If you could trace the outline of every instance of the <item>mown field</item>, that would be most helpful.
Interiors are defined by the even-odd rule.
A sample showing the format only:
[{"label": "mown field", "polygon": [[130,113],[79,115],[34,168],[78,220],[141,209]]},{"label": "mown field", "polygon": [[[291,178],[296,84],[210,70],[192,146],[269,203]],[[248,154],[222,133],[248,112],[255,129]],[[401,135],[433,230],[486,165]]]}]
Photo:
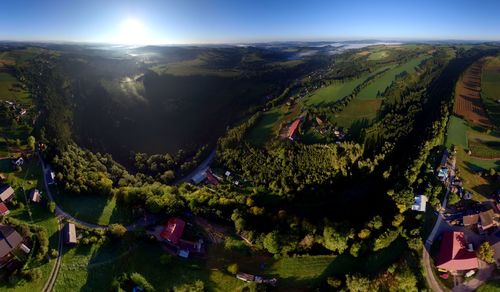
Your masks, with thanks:
[{"label": "mown field", "polygon": [[115,223],[119,223],[125,225],[132,223],[133,221],[132,211],[127,207],[123,206],[116,202],[116,198],[112,197],[108,198],[100,195],[77,195],[64,193],[55,187],[52,187],[51,190],[56,202],[64,211],[78,219],[91,223],[102,225],[106,225]]},{"label": "mown field", "polygon": [[376,118],[379,109],[382,102],[382,99],[364,100],[354,98],[348,105],[346,108],[339,113],[335,114],[334,120],[333,121],[337,123],[338,126],[343,127],[350,127],[353,123],[358,122],[362,122],[366,121],[370,122]]},{"label": "mown field", "polygon": [[321,88],[316,91],[310,96],[306,97],[304,101],[306,105],[311,105],[320,106],[329,103],[334,102],[352,93],[355,87],[359,85],[371,75],[366,74],[361,77],[353,79],[343,82],[335,82],[325,87]]},{"label": "mown field", "polygon": [[445,144],[448,148],[453,145],[460,146],[465,149],[468,148],[467,137],[468,124],[462,119],[455,116],[450,116],[447,133],[446,134]]},{"label": "mown field", "polygon": [[481,79],[481,97],[484,104],[489,117],[496,126],[500,126],[500,103],[497,102],[500,100],[500,56],[498,57],[491,57],[487,58],[482,70]]}]

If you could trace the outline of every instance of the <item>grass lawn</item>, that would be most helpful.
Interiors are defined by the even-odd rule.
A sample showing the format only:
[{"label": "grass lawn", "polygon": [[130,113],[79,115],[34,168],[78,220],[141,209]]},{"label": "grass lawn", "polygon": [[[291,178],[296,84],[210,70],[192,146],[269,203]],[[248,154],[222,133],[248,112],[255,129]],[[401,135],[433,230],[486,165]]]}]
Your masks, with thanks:
[{"label": "grass lawn", "polygon": [[445,140],[445,145],[448,149],[452,145],[460,146],[465,149],[468,148],[467,137],[467,131],[469,128],[466,122],[462,119],[452,115],[450,118],[447,133]]},{"label": "grass lawn", "polygon": [[[30,203],[28,195],[30,189],[35,187],[43,191],[43,176],[41,168],[38,164],[36,159],[32,159],[27,161],[23,167],[21,172],[13,172],[10,168],[10,164],[9,160],[0,160],[0,171],[7,175],[7,180],[12,187],[16,190],[16,200],[24,204],[24,208],[11,209],[9,216],[25,222],[29,224],[34,224],[46,228],[49,238],[49,253],[51,249],[57,249],[58,239],[58,228],[56,218],[50,213],[46,207],[39,204]],[[41,291],[50,274],[52,268],[55,262],[53,259],[48,262],[43,264],[32,262],[27,266],[32,267],[40,267],[42,274],[42,278],[34,282],[27,282],[23,280],[12,287],[0,285],[1,291]]]},{"label": "grass lawn", "polygon": [[125,225],[132,223],[134,219],[132,215],[132,210],[128,207],[117,204],[116,199],[113,197],[109,198],[104,196],[96,195],[83,195],[63,194],[58,188],[51,188],[56,203],[66,212],[78,219],[91,223],[103,225],[118,223]]},{"label": "grass lawn", "polygon": [[205,288],[209,291],[240,291],[248,285],[222,270],[211,270],[207,269],[204,261],[195,259],[183,260],[177,257],[170,265],[162,265],[159,259],[162,254],[166,253],[161,247],[159,243],[149,243],[139,241],[132,251],[128,249],[128,245],[121,242],[110,243],[103,246],[97,245],[90,247],[79,246],[74,248],[65,248],[61,270],[55,286],[55,291],[108,291],[113,278],[125,272],[137,272],[141,274],[159,291],[168,291],[177,285],[202,280],[205,284]]},{"label": "grass lawn", "polygon": [[496,126],[500,126],[500,104],[496,101],[500,99],[500,57],[491,57],[487,58],[482,71],[481,80],[481,96],[484,104],[489,116]]},{"label": "grass lawn", "polygon": [[370,53],[367,59],[371,61],[381,60],[386,58],[389,56],[390,52],[385,50],[379,50],[381,51],[377,51]]},{"label": "grass lawn", "polygon": [[354,122],[366,120],[370,123],[377,115],[377,113],[381,105],[382,101],[381,99],[365,100],[361,100],[356,97],[350,102],[344,110],[339,113],[335,114],[333,121],[337,123],[338,126],[345,127],[349,128]]},{"label": "grass lawn", "polygon": [[20,89],[14,89],[13,86],[14,84],[18,83],[17,79],[9,73],[4,72],[0,72],[0,100],[16,101],[24,105],[30,105],[31,101],[29,97],[29,93],[24,90]]},{"label": "grass lawn", "polygon": [[418,57],[420,58],[415,58],[408,62],[391,69],[384,73],[371,83],[367,86],[362,89],[357,96],[361,99],[373,99],[377,98],[377,93],[380,92],[380,93],[384,92],[387,87],[389,87],[396,77],[399,74],[405,71],[410,74],[414,73],[416,68],[426,57]]},{"label": "grass lawn", "polygon": [[457,151],[457,166],[460,172],[459,175],[462,179],[464,188],[472,192],[473,194],[473,199],[477,201],[485,201],[491,194],[493,192],[500,187],[499,182],[492,182],[478,174],[478,172],[487,172],[491,168],[500,169],[500,161],[490,160],[482,160],[471,158],[460,146]]}]

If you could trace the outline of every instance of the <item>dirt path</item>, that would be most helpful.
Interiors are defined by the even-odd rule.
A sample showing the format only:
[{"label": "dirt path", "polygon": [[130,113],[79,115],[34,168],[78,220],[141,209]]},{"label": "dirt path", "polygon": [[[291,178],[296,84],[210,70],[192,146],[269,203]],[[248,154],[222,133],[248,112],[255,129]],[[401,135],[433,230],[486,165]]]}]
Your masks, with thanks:
[{"label": "dirt path", "polygon": [[63,230],[62,226],[62,222],[60,218],[57,218],[58,222],[59,235],[58,242],[58,254],[56,260],[56,262],[52,269],[48,279],[42,290],[44,292],[48,292],[52,291],[54,286],[60,269],[62,258],[62,234]]}]

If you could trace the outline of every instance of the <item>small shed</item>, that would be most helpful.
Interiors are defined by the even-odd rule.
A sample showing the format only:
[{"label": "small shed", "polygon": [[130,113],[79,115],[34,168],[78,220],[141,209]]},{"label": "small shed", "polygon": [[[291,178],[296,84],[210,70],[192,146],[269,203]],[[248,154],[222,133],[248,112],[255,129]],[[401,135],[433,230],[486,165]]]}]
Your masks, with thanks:
[{"label": "small shed", "polygon": [[68,245],[73,245],[77,243],[76,228],[75,224],[73,223],[67,223],[65,226],[65,231],[64,229],[65,237],[65,243]]},{"label": "small shed", "polygon": [[464,226],[471,226],[477,224],[479,219],[479,215],[477,214],[471,214],[473,215],[469,215],[463,216],[463,222]]},{"label": "small shed", "polygon": [[41,200],[41,195],[38,189],[32,189],[30,192],[30,199],[32,202],[39,203]]}]

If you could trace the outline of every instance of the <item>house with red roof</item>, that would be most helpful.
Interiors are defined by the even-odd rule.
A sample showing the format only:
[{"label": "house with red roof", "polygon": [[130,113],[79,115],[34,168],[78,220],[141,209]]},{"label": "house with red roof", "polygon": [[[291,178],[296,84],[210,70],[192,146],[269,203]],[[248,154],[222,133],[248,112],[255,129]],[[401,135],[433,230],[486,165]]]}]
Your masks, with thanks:
[{"label": "house with red roof", "polygon": [[167,241],[173,244],[177,245],[179,241],[183,234],[185,226],[185,222],[179,218],[175,217],[174,218],[170,218],[166,224],[165,225],[163,230],[161,231],[160,236]]},{"label": "house with red roof", "polygon": [[218,180],[210,170],[209,169],[206,173],[206,177],[209,183],[215,186],[218,186],[219,185],[219,181]]},{"label": "house with red roof", "polygon": [[6,203],[1,202],[0,205],[0,215],[4,216],[9,214],[10,212],[6,205],[4,204]]},{"label": "house with red roof", "polygon": [[297,131],[301,121],[300,119],[296,119],[290,126],[288,129],[288,133],[287,135],[289,139],[293,141],[295,136],[296,132]]},{"label": "house with red roof", "polygon": [[477,269],[479,265],[475,251],[467,249],[467,243],[463,232],[444,232],[439,254],[436,264],[437,268],[452,271],[461,271]]}]

